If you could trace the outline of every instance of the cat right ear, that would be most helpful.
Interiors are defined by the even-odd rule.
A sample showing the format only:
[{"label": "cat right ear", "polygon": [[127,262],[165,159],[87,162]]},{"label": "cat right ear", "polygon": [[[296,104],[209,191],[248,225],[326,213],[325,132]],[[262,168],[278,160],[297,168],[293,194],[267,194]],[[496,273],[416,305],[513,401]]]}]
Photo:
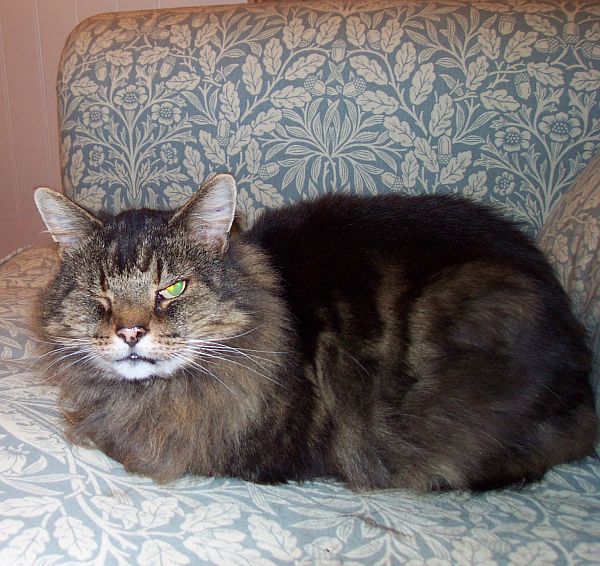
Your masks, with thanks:
[{"label": "cat right ear", "polygon": [[41,187],[34,192],[34,199],[41,216],[49,232],[58,245],[61,252],[67,249],[74,247],[86,236],[102,225],[96,218],[61,194],[49,188]]},{"label": "cat right ear", "polygon": [[172,222],[184,221],[193,239],[206,248],[221,255],[227,250],[229,236],[234,218],[235,212],[237,191],[234,177],[229,174],[217,174],[202,185],[195,195],[174,215]]}]

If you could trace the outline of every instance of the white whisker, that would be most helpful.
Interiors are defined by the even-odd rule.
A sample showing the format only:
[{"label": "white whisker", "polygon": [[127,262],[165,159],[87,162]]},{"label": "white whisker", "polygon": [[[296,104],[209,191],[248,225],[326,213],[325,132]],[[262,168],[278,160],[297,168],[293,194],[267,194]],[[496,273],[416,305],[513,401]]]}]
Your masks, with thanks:
[{"label": "white whisker", "polygon": [[40,355],[37,359],[38,361],[41,360],[46,357],[50,356],[55,355],[61,352],[76,350],[76,349],[79,350],[79,346],[74,346],[70,345],[72,346],[63,346],[58,348],[54,348],[51,350]]},{"label": "white whisker", "polygon": [[260,324],[242,333],[225,337],[223,338],[216,338],[214,339],[208,338],[205,340],[209,342],[213,342],[217,341],[218,342],[222,340],[229,340],[245,336],[253,332],[265,324],[263,323]]},{"label": "white whisker", "polygon": [[187,351],[194,353],[203,357],[208,357],[214,359],[219,360],[233,364],[243,368],[279,386],[283,386],[284,385],[275,379],[268,376],[244,364],[238,362],[229,358],[224,357],[215,355],[210,353],[205,350],[197,349]]},{"label": "white whisker", "polygon": [[225,355],[228,354],[233,354],[241,356],[247,359],[261,368],[266,371],[268,371],[266,367],[261,364],[258,360],[269,362],[280,366],[279,362],[262,357],[258,356],[252,356],[242,351],[235,348],[227,347],[229,348],[214,346],[207,346],[209,347],[200,348],[199,351],[202,352],[212,352]]},{"label": "white whisker", "polygon": [[237,354],[245,357],[266,371],[265,367],[256,360],[259,360],[280,366],[282,365],[281,361],[262,356],[256,355],[258,353],[271,354],[276,356],[286,354],[286,352],[273,351],[238,347],[231,346],[223,343],[216,339],[191,339],[186,342],[195,345],[201,345],[203,350],[237,353]]},{"label": "white whisker", "polygon": [[[78,364],[84,365],[89,364],[95,359],[100,357],[96,352],[86,352],[79,351],[64,355],[63,355],[54,360],[51,364],[42,369],[42,373],[48,373],[52,366],[59,364],[60,369],[63,371],[67,370]],[[52,381],[56,376],[55,372],[45,379],[41,380],[41,383],[46,383]],[[62,363],[69,358],[78,354],[82,357],[80,357],[75,359],[65,365]]]},{"label": "white whisker", "polygon": [[66,365],[60,367],[62,368],[60,369],[67,370],[74,366],[78,364],[84,365],[89,364],[94,360],[100,358],[98,354],[94,352],[76,352],[83,355],[79,358],[77,358]]},{"label": "white whisker", "polygon": [[90,339],[88,338],[75,337],[61,336],[54,336],[46,337],[50,340],[43,340],[34,336],[27,336],[33,341],[45,344],[65,344],[70,342],[81,343],[83,342],[90,343]]},{"label": "white whisker", "polygon": [[171,355],[176,359],[182,361],[192,367],[196,368],[212,377],[232,393],[236,395],[235,391],[225,383],[225,382],[212,372],[194,360],[190,359],[183,353],[178,352]]},{"label": "white whisker", "polygon": [[79,350],[66,354],[62,354],[52,361],[50,364],[43,368],[43,371],[46,372],[50,370],[50,369],[57,364],[61,365],[65,360],[74,356],[81,355],[85,352]]},{"label": "white whisker", "polygon": [[[279,351],[259,349],[244,348],[236,346],[237,347],[230,346],[219,342],[220,339],[193,339],[191,338],[186,340],[187,343],[196,344],[209,345],[209,346],[213,345],[222,346],[228,348],[233,348],[241,350],[248,352],[253,352],[273,354],[283,355],[290,353],[287,351]],[[229,337],[228,339],[234,337]]]},{"label": "white whisker", "polygon": [[253,354],[253,352],[266,353],[275,355],[283,353],[264,350],[256,350],[234,347],[216,342],[207,342],[199,340],[189,340],[193,344],[202,344],[202,350],[228,352],[235,353],[249,359],[258,365],[261,365],[255,360],[260,360],[281,366],[281,361],[271,359],[266,357]]}]

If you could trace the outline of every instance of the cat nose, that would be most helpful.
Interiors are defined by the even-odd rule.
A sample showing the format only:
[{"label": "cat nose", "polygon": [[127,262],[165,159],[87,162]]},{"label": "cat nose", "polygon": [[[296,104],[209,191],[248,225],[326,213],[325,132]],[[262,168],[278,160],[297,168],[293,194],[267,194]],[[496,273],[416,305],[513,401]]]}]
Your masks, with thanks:
[{"label": "cat nose", "polygon": [[140,326],[134,326],[127,328],[121,328],[116,331],[116,334],[122,338],[130,347],[136,344],[146,332],[144,328]]}]

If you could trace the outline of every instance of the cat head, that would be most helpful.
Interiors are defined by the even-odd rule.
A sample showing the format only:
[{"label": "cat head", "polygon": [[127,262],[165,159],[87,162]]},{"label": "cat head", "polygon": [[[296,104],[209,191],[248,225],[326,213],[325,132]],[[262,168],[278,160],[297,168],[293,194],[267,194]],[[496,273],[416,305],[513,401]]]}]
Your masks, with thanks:
[{"label": "cat head", "polygon": [[[228,174],[220,174],[214,176],[201,187],[183,207],[174,213],[170,213],[170,225],[184,224],[190,236],[200,245],[221,253],[226,250],[228,237],[234,220],[237,190],[234,178]],[[62,256],[64,252],[77,247],[90,236],[103,227],[101,221],[63,195],[49,188],[41,187],[35,191],[34,198],[39,211],[49,232],[59,247],[59,252]]]},{"label": "cat head", "polygon": [[41,334],[51,345],[59,365],[67,366],[71,363],[96,370],[104,377],[134,380],[156,377],[169,377],[179,370],[202,367],[210,374],[211,356],[217,358],[226,346],[218,342],[246,331],[250,323],[250,302],[241,286],[241,274],[227,247],[235,211],[236,189],[234,178],[223,174],[214,177],[199,189],[188,203],[175,212],[132,210],[101,220],[60,194],[47,188],[37,189],[34,199],[48,230],[58,245],[61,259],[60,269],[42,297],[40,320]]}]

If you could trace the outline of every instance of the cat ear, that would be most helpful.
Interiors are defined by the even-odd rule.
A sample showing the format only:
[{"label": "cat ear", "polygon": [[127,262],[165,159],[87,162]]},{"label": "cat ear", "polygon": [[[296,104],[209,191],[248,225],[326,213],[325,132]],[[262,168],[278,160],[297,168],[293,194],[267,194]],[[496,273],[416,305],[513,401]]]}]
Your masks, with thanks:
[{"label": "cat ear", "polygon": [[34,199],[41,216],[54,240],[59,244],[59,250],[63,251],[75,246],[86,236],[101,226],[99,221],[86,211],[61,194],[49,188],[41,187],[34,192]]},{"label": "cat ear", "polygon": [[217,253],[222,254],[227,250],[229,235],[234,218],[237,192],[234,176],[227,174],[218,174],[206,182],[183,208],[174,215],[173,222],[183,219],[193,238],[200,244]]}]

